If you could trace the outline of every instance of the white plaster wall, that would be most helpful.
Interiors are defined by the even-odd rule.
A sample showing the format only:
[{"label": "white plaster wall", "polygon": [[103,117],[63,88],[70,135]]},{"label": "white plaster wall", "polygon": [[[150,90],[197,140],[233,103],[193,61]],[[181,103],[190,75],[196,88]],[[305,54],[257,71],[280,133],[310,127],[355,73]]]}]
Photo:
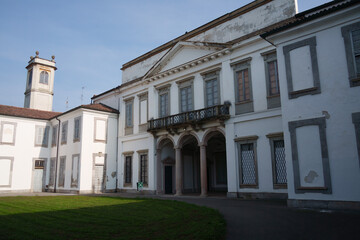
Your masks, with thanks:
[{"label": "white plaster wall", "polygon": [[[116,183],[116,174],[112,174],[116,169],[117,133],[117,124],[118,120],[116,114],[111,114],[92,111],[84,110],[83,113],[83,126],[81,152],[81,157],[80,192],[87,192],[92,191],[93,158],[94,153],[98,154],[99,153],[106,154],[106,190],[114,190]],[[107,142],[94,142],[94,134],[95,118],[107,119]]]},{"label": "white plaster wall", "polygon": [[226,22],[204,32],[188,40],[191,41],[196,41],[215,42],[224,43],[235,39],[270,25],[286,19],[295,15],[295,0],[275,0],[266,4]]},{"label": "white plaster wall", "polygon": [[151,57],[150,57],[143,61],[131,66],[127,68],[122,71],[122,83],[123,83],[136,79],[145,75],[149,70],[161,57],[165,55],[168,50],[169,49],[167,49],[163,51]]},{"label": "white plaster wall", "polygon": [[[9,122],[13,122],[17,124],[16,129],[15,145],[10,145],[0,144],[0,157],[13,157],[13,167],[12,176],[11,187],[0,187],[0,192],[7,191],[32,191],[32,187],[33,161],[34,158],[44,158],[49,160],[50,152],[50,136],[49,139],[48,147],[41,147],[35,146],[35,126],[50,126],[49,122],[45,120],[36,120],[21,118],[5,116],[0,116],[0,123],[3,121]],[[1,173],[2,169],[0,169],[0,175]]]},{"label": "white plaster wall", "polygon": [[[290,139],[288,127],[288,122],[292,121],[322,117],[326,116],[326,132],[332,188],[332,194],[311,193],[295,194],[294,188],[292,156],[292,151],[290,147],[286,147],[286,159],[287,159],[289,199],[331,200],[360,201],[360,189],[357,183],[360,182],[360,169],[356,146],[355,129],[351,119],[351,114],[355,112],[360,112],[360,87],[350,87],[348,78],[347,65],[345,54],[344,42],[341,33],[341,27],[352,23],[359,20],[358,10],[350,9],[341,12],[335,13],[333,18],[327,17],[305,24],[288,32],[271,38],[278,45],[277,52],[279,67],[279,73],[282,96],[281,95],[285,145],[290,146]],[[282,48],[284,46],[315,35],[317,44],[316,49],[319,68],[321,90],[321,94],[304,96],[294,99],[289,100],[287,93],[287,85],[285,71],[285,66]],[[314,149],[307,149],[311,154]]]}]

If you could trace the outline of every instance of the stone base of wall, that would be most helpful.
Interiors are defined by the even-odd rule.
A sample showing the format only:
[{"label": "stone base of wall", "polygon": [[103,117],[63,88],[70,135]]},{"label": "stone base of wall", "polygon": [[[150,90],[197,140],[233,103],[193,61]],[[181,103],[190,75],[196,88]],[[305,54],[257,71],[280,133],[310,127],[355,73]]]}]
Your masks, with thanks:
[{"label": "stone base of wall", "polygon": [[334,201],[314,200],[306,200],[288,199],[287,202],[288,207],[299,208],[311,208],[320,209],[339,210],[360,210],[360,201]]},{"label": "stone base of wall", "polygon": [[156,190],[146,190],[138,191],[135,189],[117,189],[117,192],[122,193],[129,193],[141,195],[154,195],[156,194]]},{"label": "stone base of wall", "polygon": [[32,191],[28,189],[23,189],[25,190],[0,190],[0,194],[3,193],[28,193],[32,192]]},{"label": "stone base of wall", "polygon": [[[75,190],[63,189],[56,189],[56,192],[59,193],[64,193],[75,194],[79,194],[79,190]],[[49,188],[48,192],[53,192],[53,189],[50,190]]]},{"label": "stone base of wall", "polygon": [[286,193],[268,193],[264,192],[254,193],[236,192],[228,192],[227,195],[228,198],[237,198],[250,200],[261,199],[283,199],[283,200],[288,198],[288,194]]}]

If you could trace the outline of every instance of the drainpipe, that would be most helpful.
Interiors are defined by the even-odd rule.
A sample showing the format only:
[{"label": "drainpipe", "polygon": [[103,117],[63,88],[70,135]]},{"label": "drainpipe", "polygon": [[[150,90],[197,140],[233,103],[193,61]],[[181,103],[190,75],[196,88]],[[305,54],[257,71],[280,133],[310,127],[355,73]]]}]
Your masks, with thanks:
[{"label": "drainpipe", "polygon": [[118,157],[119,135],[119,126],[120,104],[120,99],[119,97],[118,104],[118,109],[119,113],[118,118],[117,127],[116,144],[116,183],[115,192],[118,192]]},{"label": "drainpipe", "polygon": [[57,180],[57,176],[58,160],[59,151],[60,141],[59,142],[60,134],[60,122],[61,124],[60,118],[59,120],[57,116],[56,119],[57,121],[58,119],[58,127],[57,131],[58,129],[57,138],[57,142],[56,146],[57,146],[56,152],[55,165],[55,174],[54,189],[55,194],[56,192]]}]

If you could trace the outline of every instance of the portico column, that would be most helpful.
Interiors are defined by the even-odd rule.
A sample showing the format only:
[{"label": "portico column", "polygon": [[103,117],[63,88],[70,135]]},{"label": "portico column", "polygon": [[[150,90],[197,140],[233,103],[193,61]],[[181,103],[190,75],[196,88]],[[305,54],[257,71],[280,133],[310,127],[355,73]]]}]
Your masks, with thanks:
[{"label": "portico column", "polygon": [[175,150],[176,153],[175,154],[176,160],[175,158],[176,170],[176,195],[178,196],[182,195],[182,185],[183,181],[182,170],[181,151],[181,148],[176,147]]},{"label": "portico column", "polygon": [[157,194],[159,194],[163,191],[161,191],[162,181],[161,176],[162,178],[161,163],[161,149],[157,149],[156,154],[156,162],[157,160],[156,166],[157,172],[156,170],[157,174],[157,185],[156,190]]},{"label": "portico column", "polygon": [[206,152],[206,145],[202,144],[200,146],[200,165],[201,183],[201,195],[202,197],[206,197],[208,192],[207,191],[208,187],[207,178],[207,169]]}]

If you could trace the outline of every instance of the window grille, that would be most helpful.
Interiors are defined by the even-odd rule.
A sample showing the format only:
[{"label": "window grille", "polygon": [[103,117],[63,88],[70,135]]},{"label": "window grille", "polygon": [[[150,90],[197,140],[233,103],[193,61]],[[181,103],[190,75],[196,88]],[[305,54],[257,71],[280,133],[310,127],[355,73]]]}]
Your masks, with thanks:
[{"label": "window grille", "polygon": [[275,170],[275,184],[287,184],[286,161],[285,160],[285,152],[284,141],[282,140],[274,140],[273,143]]},{"label": "window grille", "polygon": [[35,160],[35,169],[44,169],[44,160]]},{"label": "window grille", "polygon": [[253,143],[249,143],[247,144],[241,144],[240,147],[240,157],[241,177],[241,184],[244,185],[257,185],[257,180],[256,165],[255,160],[254,145]]},{"label": "window grille", "polygon": [[148,156],[145,154],[141,155],[140,156],[140,181],[144,183],[142,184],[147,184],[148,180]]},{"label": "window grille", "polygon": [[126,156],[125,159],[125,183],[131,183],[132,178],[131,174],[132,176],[131,168],[132,168],[131,164],[132,166],[132,156]]}]

